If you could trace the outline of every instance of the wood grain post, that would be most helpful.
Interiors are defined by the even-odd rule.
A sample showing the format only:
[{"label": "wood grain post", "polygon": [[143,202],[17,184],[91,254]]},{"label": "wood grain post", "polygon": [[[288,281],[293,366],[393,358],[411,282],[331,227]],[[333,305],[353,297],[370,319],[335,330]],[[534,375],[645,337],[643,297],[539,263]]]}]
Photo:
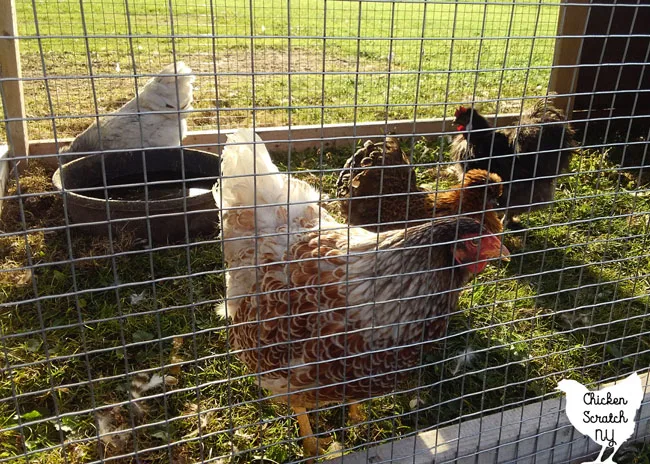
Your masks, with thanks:
[{"label": "wood grain post", "polygon": [[[565,111],[570,120],[574,102],[574,94],[578,80],[581,46],[583,41],[589,9],[589,0],[562,0],[560,6],[557,34],[553,63],[549,85],[549,91],[557,92],[558,96],[555,100],[556,106]],[[585,5],[576,5],[581,2]],[[571,1],[571,5],[566,4]]]},{"label": "wood grain post", "polygon": [[[0,76],[4,99],[5,111],[8,119],[16,119],[7,123],[9,149],[12,156],[27,156],[29,145],[27,126],[25,119],[26,115],[23,88],[21,66],[19,50],[17,22],[16,17],[15,0],[0,0]],[[26,166],[26,160],[19,165]]]}]

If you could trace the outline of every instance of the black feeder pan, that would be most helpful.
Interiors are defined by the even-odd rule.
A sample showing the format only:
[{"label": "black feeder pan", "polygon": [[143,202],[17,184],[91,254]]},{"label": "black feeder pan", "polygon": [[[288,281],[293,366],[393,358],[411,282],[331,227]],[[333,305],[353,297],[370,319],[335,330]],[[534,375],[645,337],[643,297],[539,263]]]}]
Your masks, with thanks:
[{"label": "black feeder pan", "polygon": [[[198,150],[178,148],[129,151],[89,155],[67,163],[53,174],[53,183],[59,191],[65,190],[69,220],[87,233],[108,235],[109,223],[115,235],[127,231],[148,242],[149,236],[147,222],[149,222],[153,244],[186,242],[186,223],[190,240],[198,235],[213,235],[217,232],[219,215],[211,190],[220,173],[220,157],[215,154]],[[146,178],[144,171],[146,165]]]}]

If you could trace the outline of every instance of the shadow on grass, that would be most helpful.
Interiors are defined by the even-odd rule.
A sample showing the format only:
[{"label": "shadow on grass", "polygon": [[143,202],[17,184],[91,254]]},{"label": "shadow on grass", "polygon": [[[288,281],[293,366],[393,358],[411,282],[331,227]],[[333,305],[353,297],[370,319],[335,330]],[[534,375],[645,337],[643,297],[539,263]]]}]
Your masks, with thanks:
[{"label": "shadow on grass", "polygon": [[[162,447],[139,455],[152,462],[179,459],[197,460],[210,449],[216,455],[240,454],[232,462],[250,462],[259,454],[281,463],[301,457],[301,449],[295,440],[295,422],[286,417],[287,409],[264,400],[264,393],[240,363],[229,354],[225,322],[215,314],[213,301],[224,295],[220,245],[209,240],[176,249],[149,250],[125,237],[124,243],[72,233],[70,243],[65,230],[28,233],[27,237],[35,272],[21,272],[27,261],[24,236],[11,235],[0,238],[5,270],[0,287],[4,307],[0,316],[3,372],[0,377],[0,414],[11,426],[30,421],[36,424],[0,433],[0,449],[12,455],[22,455],[25,449],[39,450],[75,438],[83,441],[64,450],[73,459],[109,457],[144,449]],[[649,262],[646,249],[648,200],[626,190],[614,196],[616,173],[592,174],[585,172],[560,184],[558,207],[522,218],[533,229],[507,268],[491,267],[462,293],[460,311],[450,317],[448,337],[439,342],[437,350],[424,356],[424,364],[398,393],[373,400],[367,406],[369,421],[335,434],[348,448],[454,422],[531,401],[550,392],[560,378],[571,377],[594,383],[650,364],[647,330]],[[61,226],[61,201],[53,194],[26,199],[27,230]],[[133,396],[135,372],[172,376],[174,381],[145,393],[156,397],[138,403],[142,409],[123,403]],[[350,426],[341,408],[334,408],[313,419],[321,433]],[[296,170],[319,170],[322,156],[313,153],[295,154],[292,163]],[[41,172],[30,181],[25,176],[23,193],[48,192],[50,172]],[[9,207],[3,212],[3,232],[24,230],[18,209]],[[312,182],[331,192],[336,173],[321,176],[304,174]],[[323,154],[322,165],[341,167],[349,152]],[[97,439],[97,432],[120,431],[120,441]],[[82,260],[69,264],[69,249]],[[107,426],[92,409],[103,411]]]},{"label": "shadow on grass", "polygon": [[[225,362],[214,355],[213,346],[221,346],[217,353],[227,352],[222,320],[215,314],[213,301],[224,293],[220,246],[214,237],[203,237],[188,246],[169,249],[148,249],[128,234],[117,234],[111,243],[107,237],[91,236],[75,229],[65,230],[61,197],[52,191],[51,171],[33,163],[21,177],[22,206],[16,199],[5,200],[1,221],[2,271],[0,275],[0,358],[3,369],[0,379],[0,416],[8,429],[32,422],[29,426],[0,432],[0,454],[19,455],[28,450],[44,449],[74,438],[83,440],[65,451],[73,461],[75,452],[95,459],[160,445],[171,432],[160,426],[98,439],[88,437],[179,416],[187,401],[158,398],[135,406],[119,405],[138,395],[138,385],[149,381],[153,375],[170,375],[169,385],[156,385],[152,393],[197,385],[197,359],[214,359],[210,362]],[[9,187],[9,196],[17,193],[14,180]],[[197,392],[185,392],[180,396],[190,400]]]}]

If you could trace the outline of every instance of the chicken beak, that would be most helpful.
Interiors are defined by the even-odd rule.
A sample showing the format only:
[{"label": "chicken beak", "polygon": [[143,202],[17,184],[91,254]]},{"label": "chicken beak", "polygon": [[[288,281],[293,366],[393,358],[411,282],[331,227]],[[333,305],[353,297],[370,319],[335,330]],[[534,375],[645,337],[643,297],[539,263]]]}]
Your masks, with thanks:
[{"label": "chicken beak", "polygon": [[499,257],[502,261],[509,262],[511,261],[510,257],[510,253],[506,246],[502,244],[502,245],[499,251],[500,251]]},{"label": "chicken beak", "polygon": [[493,261],[499,260],[507,262],[511,261],[510,260],[510,252],[502,242],[495,237],[494,238],[496,243],[492,243],[490,247],[485,249],[485,251],[481,250],[480,255],[480,260],[488,260]]}]

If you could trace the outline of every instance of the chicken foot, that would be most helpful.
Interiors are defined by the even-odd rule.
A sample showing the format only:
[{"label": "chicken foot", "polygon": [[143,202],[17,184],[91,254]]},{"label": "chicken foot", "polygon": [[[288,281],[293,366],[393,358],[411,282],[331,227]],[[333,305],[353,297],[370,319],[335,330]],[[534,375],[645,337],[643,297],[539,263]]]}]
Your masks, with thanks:
[{"label": "chicken foot", "polygon": [[515,231],[522,230],[526,228],[521,224],[519,216],[516,216],[506,211],[504,215],[501,220],[502,225],[504,230],[509,229]]}]

